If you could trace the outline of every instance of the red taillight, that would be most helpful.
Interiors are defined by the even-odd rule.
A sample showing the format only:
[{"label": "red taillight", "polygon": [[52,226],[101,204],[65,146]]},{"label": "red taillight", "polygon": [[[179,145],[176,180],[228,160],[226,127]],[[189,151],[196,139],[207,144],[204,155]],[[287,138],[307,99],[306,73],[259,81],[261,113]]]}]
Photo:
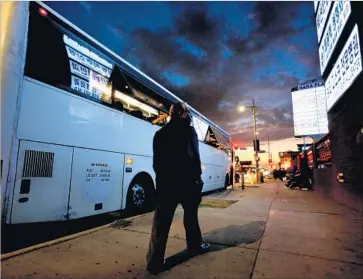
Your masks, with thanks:
[{"label": "red taillight", "polygon": [[47,16],[48,15],[47,11],[43,8],[39,8],[38,13],[39,11],[39,14],[43,16]]}]

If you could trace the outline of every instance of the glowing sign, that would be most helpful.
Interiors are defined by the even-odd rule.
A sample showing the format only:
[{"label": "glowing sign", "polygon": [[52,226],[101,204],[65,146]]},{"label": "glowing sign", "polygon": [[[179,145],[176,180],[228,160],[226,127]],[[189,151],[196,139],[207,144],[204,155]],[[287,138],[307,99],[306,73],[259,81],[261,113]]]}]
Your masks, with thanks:
[{"label": "glowing sign", "polygon": [[70,60],[70,65],[71,73],[75,74],[87,80],[92,80],[93,82],[102,84],[106,85],[108,81],[108,79],[101,75],[95,72],[94,72],[87,68],[79,64],[74,61]]},{"label": "glowing sign", "polygon": [[97,87],[90,85],[90,83],[82,79],[72,75],[71,78],[71,88],[76,90],[84,94],[97,99],[101,99],[102,91],[97,88]]},{"label": "glowing sign", "polygon": [[292,91],[293,115],[294,123],[294,130],[295,136],[304,136],[313,135],[324,134],[328,132],[328,123],[326,105],[325,86],[316,86],[318,87],[307,88],[299,90]]},{"label": "glowing sign", "polygon": [[329,111],[337,101],[346,91],[352,84],[362,71],[362,64],[361,51],[359,41],[359,32],[358,25],[356,24],[339,56],[339,57],[326,81],[327,107]]},{"label": "glowing sign", "polygon": [[323,32],[324,27],[327,20],[329,11],[331,6],[333,2],[331,1],[321,1],[319,7],[317,11],[316,20],[316,25],[317,31],[318,41],[319,43]]},{"label": "glowing sign", "polygon": [[113,65],[95,53],[86,48],[66,35],[63,35],[63,40],[65,44],[69,46],[86,56],[111,69],[113,68]]},{"label": "glowing sign", "polygon": [[320,67],[322,76],[330,59],[338,40],[351,13],[351,8],[350,1],[338,1],[334,3],[334,4],[327,23],[326,29],[322,38],[321,44],[320,44],[319,49]]},{"label": "glowing sign", "polygon": [[314,1],[314,11],[316,12],[319,2],[320,1]]},{"label": "glowing sign", "polygon": [[107,77],[110,77],[112,70],[89,58],[77,51],[68,46],[66,46],[67,53],[69,58],[81,64],[90,69],[103,75]]}]

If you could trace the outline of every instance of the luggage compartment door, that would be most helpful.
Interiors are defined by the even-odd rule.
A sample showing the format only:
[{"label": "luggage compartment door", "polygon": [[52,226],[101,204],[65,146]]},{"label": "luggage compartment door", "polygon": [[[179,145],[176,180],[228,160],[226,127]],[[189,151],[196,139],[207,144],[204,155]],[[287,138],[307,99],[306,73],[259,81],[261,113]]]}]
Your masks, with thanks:
[{"label": "luggage compartment door", "polygon": [[74,219],[114,211],[120,210],[122,202],[122,188],[124,161],[124,154],[115,153],[103,151],[75,148],[73,159],[69,208],[69,219]]},{"label": "luggage compartment door", "polygon": [[17,165],[17,170],[11,216],[11,223],[23,223],[53,221],[61,221],[67,219],[68,202],[71,168],[73,148],[56,145],[25,141],[21,141],[20,144]]}]

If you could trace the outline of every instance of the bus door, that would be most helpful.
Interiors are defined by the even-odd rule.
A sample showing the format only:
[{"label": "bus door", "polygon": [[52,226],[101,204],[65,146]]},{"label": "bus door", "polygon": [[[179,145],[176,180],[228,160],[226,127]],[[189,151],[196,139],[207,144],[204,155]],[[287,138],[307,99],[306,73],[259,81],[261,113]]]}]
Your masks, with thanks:
[{"label": "bus door", "polygon": [[17,169],[12,206],[11,219],[11,223],[22,223],[52,221],[59,221],[67,219],[69,190],[70,180],[73,148],[50,144],[46,144],[26,141],[21,141],[20,144],[17,163]]}]

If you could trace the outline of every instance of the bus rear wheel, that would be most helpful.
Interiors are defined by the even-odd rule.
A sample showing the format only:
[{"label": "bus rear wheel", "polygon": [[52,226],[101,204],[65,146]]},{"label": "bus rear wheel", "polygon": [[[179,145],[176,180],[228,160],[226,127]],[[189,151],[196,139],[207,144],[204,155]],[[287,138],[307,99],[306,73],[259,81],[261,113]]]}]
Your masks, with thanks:
[{"label": "bus rear wheel", "polygon": [[147,212],[153,210],[155,206],[155,191],[153,186],[151,182],[146,179],[139,178],[134,180],[130,185],[127,196],[127,210],[134,214],[139,214]]}]

